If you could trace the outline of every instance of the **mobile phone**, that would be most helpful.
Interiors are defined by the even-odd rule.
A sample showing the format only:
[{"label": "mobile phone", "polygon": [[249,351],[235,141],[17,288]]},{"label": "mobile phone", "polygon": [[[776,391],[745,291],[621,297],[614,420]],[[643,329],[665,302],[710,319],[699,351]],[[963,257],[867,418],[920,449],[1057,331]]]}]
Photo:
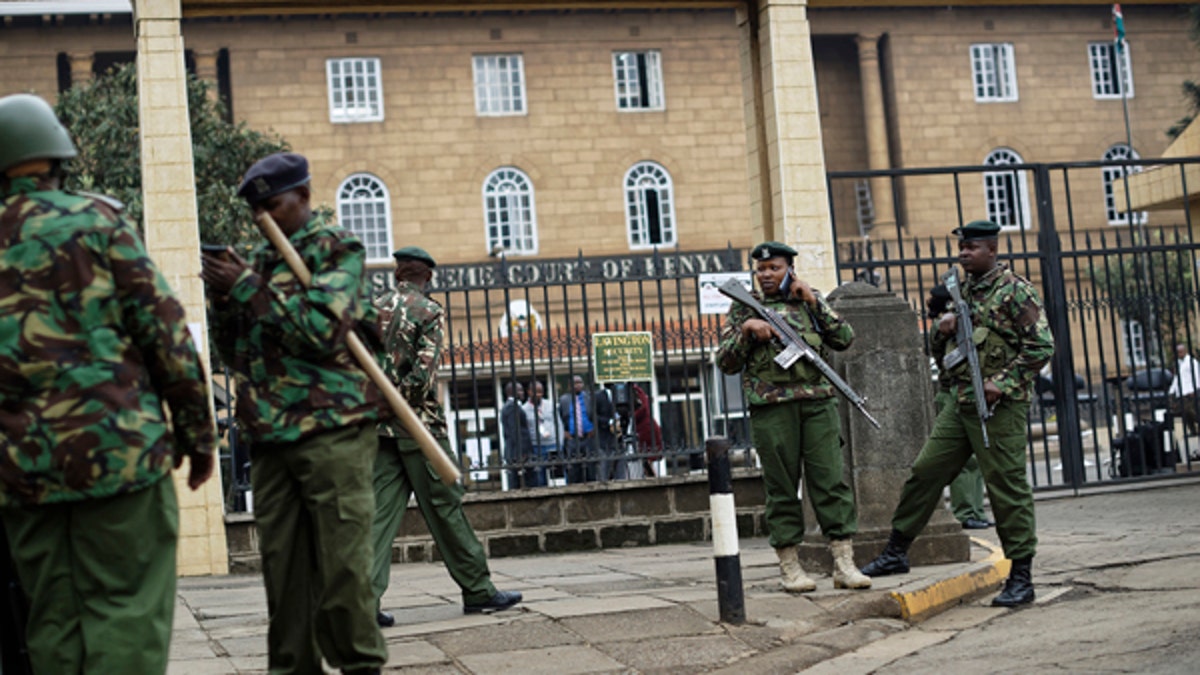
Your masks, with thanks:
[{"label": "mobile phone", "polygon": [[780,292],[786,297],[791,295],[791,286],[793,282],[793,276],[790,266],[786,271],[783,279],[780,285]]},{"label": "mobile phone", "polygon": [[206,244],[202,243],[201,246],[202,253],[218,255],[228,252],[228,246],[220,244]]}]

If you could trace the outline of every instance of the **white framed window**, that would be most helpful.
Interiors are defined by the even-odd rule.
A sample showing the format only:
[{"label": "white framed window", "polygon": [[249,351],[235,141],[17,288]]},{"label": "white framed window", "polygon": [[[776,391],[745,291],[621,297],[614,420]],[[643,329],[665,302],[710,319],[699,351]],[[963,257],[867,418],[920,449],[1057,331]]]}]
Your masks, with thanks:
[{"label": "white framed window", "polygon": [[368,262],[390,260],[392,248],[392,230],[390,216],[390,201],[387,189],[383,182],[371,174],[359,173],[347,177],[337,190],[337,210],[340,224],[360,239],[364,245]]},{"label": "white framed window", "polygon": [[330,121],[336,123],[346,123],[379,121],[384,118],[382,85],[380,75],[380,62],[378,58],[342,58],[327,60],[327,74]]},{"label": "white framed window", "polygon": [[506,253],[537,254],[536,214],[533,185],[527,175],[516,167],[502,167],[489,174],[482,187],[488,252],[492,253],[499,249]]},{"label": "white framed window", "polygon": [[[988,218],[1004,228],[1027,228],[1029,224],[1029,206],[1026,176],[1024,171],[1015,169],[991,171],[983,173],[986,209]],[[1000,166],[1023,163],[1022,158],[1013,150],[1006,148],[999,148],[990,152],[983,162],[989,166]]]},{"label": "white framed window", "polygon": [[1128,43],[1119,53],[1112,41],[1088,43],[1089,62],[1093,93],[1095,99],[1119,99],[1124,94],[1128,98],[1132,98],[1134,94]]},{"label": "white framed window", "polygon": [[617,109],[621,111],[662,110],[664,105],[661,59],[660,51],[625,51],[613,53],[614,81]]},{"label": "white framed window", "polygon": [[[1125,212],[1120,210],[1119,204],[1124,204],[1125,200],[1123,194],[1119,200],[1117,195],[1114,191],[1114,181],[1142,171],[1142,166],[1111,166],[1102,168],[1102,177],[1104,193],[1106,217],[1110,225],[1143,224],[1146,220],[1148,215],[1144,212]],[[1126,144],[1116,144],[1108,149],[1103,157],[1104,161],[1110,161],[1132,159],[1139,159],[1138,153]]]},{"label": "white framed window", "polygon": [[1013,44],[1005,43],[971,44],[970,50],[975,98],[976,102],[1009,102],[1018,100]]},{"label": "white framed window", "polygon": [[670,176],[662,166],[654,162],[646,161],[636,164],[627,171],[624,182],[625,192],[627,228],[630,249],[637,249],[674,245],[676,241],[672,183]]},{"label": "white framed window", "polygon": [[1138,320],[1121,320],[1125,355],[1126,361],[1135,367],[1143,367],[1147,365],[1148,360],[1143,326]]},{"label": "white framed window", "polygon": [[477,114],[483,116],[518,115],[526,114],[526,101],[523,71],[523,58],[521,54],[490,54],[473,56],[473,73]]}]

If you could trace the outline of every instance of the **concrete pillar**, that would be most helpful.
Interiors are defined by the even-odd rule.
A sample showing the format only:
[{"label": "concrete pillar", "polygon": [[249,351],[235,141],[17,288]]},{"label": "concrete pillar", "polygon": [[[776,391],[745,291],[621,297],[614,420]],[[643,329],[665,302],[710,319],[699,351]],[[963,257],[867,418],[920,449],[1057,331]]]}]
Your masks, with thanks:
[{"label": "concrete pillar", "polygon": [[[863,105],[864,123],[868,154],[868,168],[872,170],[890,169],[889,144],[878,52],[879,35],[859,35],[856,39],[858,48]],[[890,179],[880,177],[871,179],[870,187],[874,209],[873,227],[895,225],[893,198]]]},{"label": "concrete pillar", "polygon": [[93,66],[94,62],[94,52],[89,51],[87,52],[69,52],[68,57],[70,65],[70,74],[72,86],[80,86],[91,82],[94,78]]},{"label": "concrete pillar", "polygon": [[817,95],[806,0],[756,0],[737,12],[742,36],[741,45],[752,211],[752,240],[776,239],[789,244],[799,252],[796,261],[797,273],[819,289],[829,290],[836,285],[835,259],[817,99]]},{"label": "concrete pillar", "polygon": [[[912,463],[932,429],[934,415],[933,384],[916,313],[900,298],[869,284],[854,282],[839,287],[828,295],[832,307],[853,326],[856,337],[851,349],[833,355],[830,364],[854,390],[867,399],[866,408],[879,420],[881,428],[876,430],[855,408],[843,401],[841,408],[844,463],[857,506],[859,531],[854,539],[855,561],[862,566],[882,550],[891,529],[891,519]],[[948,508],[938,508],[908,554],[913,565],[969,561],[969,539]],[[832,567],[827,543],[813,525],[799,551],[805,567],[827,571]],[[806,522],[816,523],[806,503]]]},{"label": "concrete pillar", "polygon": [[[203,362],[208,365],[207,331],[203,284],[199,278],[200,266],[199,234],[192,148],[187,102],[180,0],[134,0],[134,13],[138,55],[138,80],[141,156],[146,244],[150,254],[184,304],[190,328],[199,339]],[[228,569],[220,470],[200,490],[193,492],[186,485],[186,465],[175,476],[180,508],[179,571],[180,575],[225,574]]]},{"label": "concrete pillar", "polygon": [[219,50],[194,50],[193,55],[196,76],[209,84],[208,99],[215,102],[219,96],[217,62]]}]

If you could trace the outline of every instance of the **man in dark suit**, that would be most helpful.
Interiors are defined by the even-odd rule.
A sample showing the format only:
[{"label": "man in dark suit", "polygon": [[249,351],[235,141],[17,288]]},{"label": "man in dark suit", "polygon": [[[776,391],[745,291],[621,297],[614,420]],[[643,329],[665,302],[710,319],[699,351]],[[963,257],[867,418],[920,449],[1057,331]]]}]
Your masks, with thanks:
[{"label": "man in dark suit", "polygon": [[532,461],[534,452],[528,420],[522,407],[524,396],[523,386],[519,382],[511,381],[505,385],[506,400],[501,410],[500,418],[502,437],[502,445],[505,464],[509,466],[509,489],[534,486],[533,475],[535,467],[522,467],[525,463]]},{"label": "man in dark suit", "polygon": [[571,462],[568,468],[568,484],[598,480],[606,481],[612,478],[625,478],[626,469],[624,461],[614,462],[616,439],[612,431],[612,421],[616,412],[611,400],[604,388],[597,388],[594,392],[586,389],[582,375],[574,375],[573,380],[573,392],[560,396],[559,411],[567,437],[564,452]]}]

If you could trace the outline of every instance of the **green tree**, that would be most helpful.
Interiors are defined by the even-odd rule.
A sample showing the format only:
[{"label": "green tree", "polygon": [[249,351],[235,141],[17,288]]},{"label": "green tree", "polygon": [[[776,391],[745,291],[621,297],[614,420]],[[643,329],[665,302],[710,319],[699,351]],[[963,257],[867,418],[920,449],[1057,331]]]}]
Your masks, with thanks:
[{"label": "green tree", "polygon": [[[80,154],[68,164],[67,188],[109,195],[125,203],[127,216],[143,229],[136,69],[133,63],[114,68],[85,86],[74,87],[60,95],[56,111],[72,134]],[[261,237],[253,224],[251,211],[235,193],[241,177],[253,162],[266,155],[289,149],[285,140],[247,128],[245,122],[234,124],[226,121],[223,105],[209,98],[210,84],[189,74],[187,86],[201,240],[208,243],[248,243]]]},{"label": "green tree", "polygon": [[[1179,120],[1166,131],[1168,137],[1173,139],[1179,136],[1192,121],[1200,110],[1200,84],[1192,80],[1185,80],[1181,86],[1182,92],[1189,108],[1189,113]],[[1195,45],[1200,49],[1200,5],[1193,5],[1188,8],[1188,28],[1189,36]]]}]

